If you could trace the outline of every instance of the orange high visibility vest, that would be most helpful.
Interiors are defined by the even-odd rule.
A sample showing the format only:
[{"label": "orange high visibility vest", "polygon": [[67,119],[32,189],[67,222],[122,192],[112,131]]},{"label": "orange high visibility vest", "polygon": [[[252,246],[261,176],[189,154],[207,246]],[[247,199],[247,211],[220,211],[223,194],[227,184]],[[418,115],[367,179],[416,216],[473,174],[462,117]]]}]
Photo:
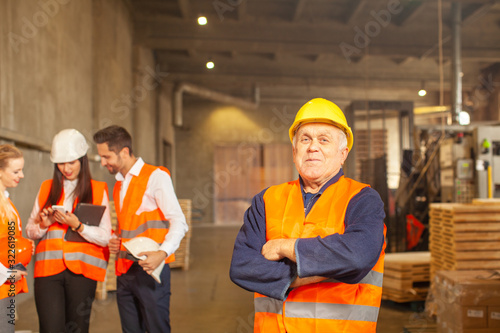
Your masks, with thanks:
[{"label": "orange high visibility vest", "polygon": [[[28,292],[27,280],[24,277],[14,284],[15,288],[11,288],[11,284],[8,279],[4,284],[0,285],[0,300],[20,293],[24,293]],[[16,219],[15,223],[17,227],[15,231],[16,235],[14,236],[17,237],[22,235],[22,227],[18,212],[16,208],[13,204],[9,198],[9,202],[16,214]],[[0,236],[8,235],[9,219],[5,218],[1,218],[0,223]],[[8,252],[8,249],[0,249],[2,251]],[[9,268],[8,266],[5,267]]]},{"label": "orange high visibility vest", "polygon": [[[116,182],[113,193],[114,202],[118,221],[118,231],[121,238],[122,244],[116,260],[116,275],[119,276],[126,273],[132,265],[134,261],[133,257],[127,253],[123,243],[135,237],[147,237],[152,239],[159,244],[163,243],[165,237],[169,230],[169,222],[158,207],[151,211],[138,211],[142,204],[143,198],[145,194],[150,176],[155,170],[160,169],[170,174],[169,170],[161,166],[160,167],[144,164],[138,176],[132,178],[123,201],[123,207],[120,207],[120,191],[122,183],[121,181]],[[165,263],[167,264],[175,260],[174,253],[166,258]]]},{"label": "orange high visibility vest", "polygon": [[[255,293],[255,315],[254,332],[270,333],[279,332],[297,333],[316,332],[375,333],[382,292],[383,265],[385,253],[383,249],[376,264],[364,279],[356,284],[348,284],[332,279],[295,288],[290,291],[284,302]],[[266,210],[266,240],[281,238],[300,238],[323,237],[336,233],[343,234],[345,229],[344,223],[346,210],[349,202],[359,191],[368,185],[360,183],[342,176],[337,183],[331,185],[321,195],[309,213],[305,216],[300,184],[298,180],[269,188],[264,195]]]},{"label": "orange high visibility vest", "polygon": [[[109,252],[108,247],[104,247],[88,242],[69,242],[65,240],[65,236],[68,229],[68,225],[62,224],[56,222],[49,226],[47,232],[41,239],[36,247],[35,278],[40,277],[52,276],[61,272],[67,269],[76,274],[81,274],[90,279],[98,281],[104,281],[109,257]],[[91,180],[93,195],[92,203],[96,205],[101,205],[103,198],[108,192],[106,183],[97,181]],[[52,178],[42,183],[38,199],[39,206],[42,208],[48,198],[52,184]],[[57,204],[63,205],[64,200],[64,190]],[[75,208],[79,198],[75,198],[74,206]]]}]

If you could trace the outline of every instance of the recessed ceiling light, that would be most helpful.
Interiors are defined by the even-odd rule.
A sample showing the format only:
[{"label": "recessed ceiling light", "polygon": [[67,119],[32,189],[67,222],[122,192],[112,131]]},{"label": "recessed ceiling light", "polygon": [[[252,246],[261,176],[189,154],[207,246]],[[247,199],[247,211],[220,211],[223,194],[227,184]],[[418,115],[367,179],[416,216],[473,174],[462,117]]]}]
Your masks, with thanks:
[{"label": "recessed ceiling light", "polygon": [[206,64],[206,68],[211,69],[213,69],[215,66],[214,62],[210,61],[209,60]]},{"label": "recessed ceiling light", "polygon": [[204,16],[199,16],[197,21],[199,25],[201,25],[202,26],[207,24],[207,22],[208,22],[206,17]]}]

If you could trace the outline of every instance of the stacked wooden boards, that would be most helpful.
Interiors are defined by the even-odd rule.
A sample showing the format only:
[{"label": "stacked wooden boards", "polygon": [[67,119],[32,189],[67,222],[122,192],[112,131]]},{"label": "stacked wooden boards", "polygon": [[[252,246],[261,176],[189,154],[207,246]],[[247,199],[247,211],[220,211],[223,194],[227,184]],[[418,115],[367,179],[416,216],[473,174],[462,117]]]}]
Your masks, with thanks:
[{"label": "stacked wooden boards", "polygon": [[[192,204],[190,199],[179,199],[179,203],[186,219],[189,229],[175,254],[176,258],[175,262],[171,263],[169,267],[180,267],[186,271],[189,267],[190,242],[191,236],[191,218]],[[96,299],[101,300],[105,300],[107,297],[107,292],[116,290],[115,258],[115,255],[110,255],[105,280],[104,282],[98,282],[96,292]],[[110,201],[109,205],[111,218],[112,229],[116,231],[117,219],[115,208],[113,201]]]},{"label": "stacked wooden boards", "polygon": [[469,270],[500,269],[500,204],[476,201],[471,204],[443,203],[434,203],[430,205],[430,241],[431,263],[431,277],[439,270]]},{"label": "stacked wooden boards", "polygon": [[192,231],[191,232],[192,226],[191,218],[192,212],[192,201],[189,199],[179,199],[179,203],[184,214],[188,225],[189,230],[188,231],[182,240],[179,247],[175,253],[176,258],[174,262],[170,264],[170,268],[175,268],[180,267],[185,270],[189,269],[190,249],[190,243]]},{"label": "stacked wooden boards", "polygon": [[428,292],[430,281],[430,252],[403,252],[401,253],[388,253],[385,257],[383,287],[382,298],[396,302],[408,302],[425,300]]}]

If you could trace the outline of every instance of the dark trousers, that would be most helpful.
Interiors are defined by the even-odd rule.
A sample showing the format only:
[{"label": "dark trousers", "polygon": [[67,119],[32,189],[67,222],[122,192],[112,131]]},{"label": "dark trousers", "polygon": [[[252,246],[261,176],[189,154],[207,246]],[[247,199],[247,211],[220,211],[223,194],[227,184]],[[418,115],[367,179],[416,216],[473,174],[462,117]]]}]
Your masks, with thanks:
[{"label": "dark trousers", "polygon": [[165,265],[160,276],[162,283],[157,283],[150,275],[146,273],[138,263],[134,263],[127,273],[117,277],[117,302],[120,315],[122,330],[125,333],[138,333],[142,332],[155,333],[170,333],[169,309],[170,301],[170,267]]},{"label": "dark trousers", "polygon": [[[15,297],[8,297],[0,300],[0,333],[15,333],[14,317],[16,309]],[[5,283],[10,285],[8,279]]]},{"label": "dark trousers", "polygon": [[39,320],[39,327],[40,333],[87,333],[89,330],[90,317],[93,300],[94,301],[97,282],[82,275],[75,274],[67,270],[52,276],[35,278],[34,286],[35,292],[35,299]]}]

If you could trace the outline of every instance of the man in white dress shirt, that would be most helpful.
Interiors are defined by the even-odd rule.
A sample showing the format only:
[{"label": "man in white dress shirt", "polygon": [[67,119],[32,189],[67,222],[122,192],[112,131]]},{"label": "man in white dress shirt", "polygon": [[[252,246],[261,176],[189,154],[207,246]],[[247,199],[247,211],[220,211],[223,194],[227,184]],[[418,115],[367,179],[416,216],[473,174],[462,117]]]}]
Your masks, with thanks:
[{"label": "man in white dress shirt", "polygon": [[[111,253],[118,254],[116,263],[117,283],[117,300],[123,333],[147,332],[152,333],[159,332],[163,333],[170,332],[169,310],[170,296],[170,270],[168,263],[174,260],[173,255],[188,229],[185,219],[174,191],[169,171],[163,167],[158,167],[147,164],[140,158],[135,157],[132,150],[132,140],[130,135],[124,128],[113,125],[98,131],[94,136],[101,162],[116,179],[113,196],[118,220],[116,238],[110,239],[109,248]],[[148,237],[160,244],[159,250],[140,253],[147,259],[136,261],[125,249],[121,243],[136,237]],[[161,283],[156,282],[150,275],[164,260],[166,264],[160,275]]]}]

